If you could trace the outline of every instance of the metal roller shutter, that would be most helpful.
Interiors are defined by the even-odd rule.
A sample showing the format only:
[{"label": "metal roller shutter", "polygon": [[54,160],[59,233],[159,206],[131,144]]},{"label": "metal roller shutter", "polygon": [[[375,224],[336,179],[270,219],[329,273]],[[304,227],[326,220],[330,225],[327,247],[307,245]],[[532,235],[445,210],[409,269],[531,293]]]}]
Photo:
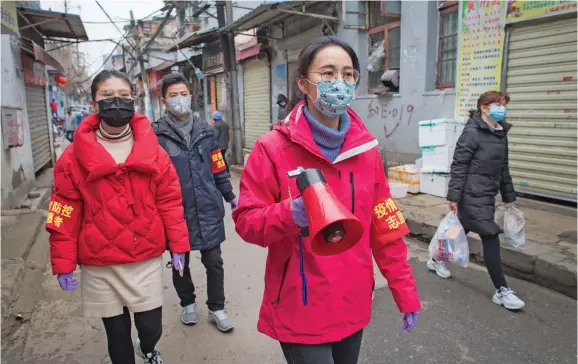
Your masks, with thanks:
[{"label": "metal roller shutter", "polygon": [[223,97],[224,81],[224,75],[225,74],[221,73],[216,75],[216,92],[217,104],[217,108],[221,108],[223,107],[223,103],[222,103],[225,98]]},{"label": "metal roller shutter", "polygon": [[507,121],[514,125],[509,134],[510,164],[511,173],[518,192],[564,200],[576,201],[577,153],[577,22],[576,17],[570,19],[556,20],[549,19],[547,23],[536,25],[516,26],[510,29],[507,66],[506,92],[510,94],[511,100],[509,104]]},{"label": "metal roller shutter", "polygon": [[26,99],[26,108],[27,112],[31,138],[31,143],[33,158],[34,171],[37,172],[51,161],[49,127],[46,102],[46,96],[44,87],[28,85],[25,87]]},{"label": "metal roller shutter", "polygon": [[253,59],[243,63],[244,101],[244,132],[245,148],[250,150],[260,136],[270,131],[270,99],[269,94],[270,90],[269,81],[269,69],[268,64],[265,60]]}]

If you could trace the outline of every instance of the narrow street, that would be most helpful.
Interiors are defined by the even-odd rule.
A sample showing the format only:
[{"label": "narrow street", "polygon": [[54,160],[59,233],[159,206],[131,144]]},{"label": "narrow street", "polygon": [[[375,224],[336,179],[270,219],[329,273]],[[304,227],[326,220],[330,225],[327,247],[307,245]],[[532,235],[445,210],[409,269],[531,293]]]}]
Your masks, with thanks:
[{"label": "narrow street", "polygon": [[[454,363],[563,364],[576,362],[576,300],[527,282],[511,279],[511,284],[527,303],[526,311],[519,313],[511,313],[491,303],[491,285],[485,269],[474,264],[467,269],[452,268],[454,276],[451,280],[442,280],[425,270],[427,251],[423,243],[412,239],[407,239],[410,250],[410,256],[423,305],[419,323],[412,333],[401,332],[401,318],[382,277],[377,273],[377,288],[374,305],[374,317],[364,336],[361,363],[367,364],[426,363]],[[256,325],[262,294],[266,250],[243,242],[235,233],[232,220],[228,216],[226,223],[229,237],[223,246],[226,274],[227,309],[237,325],[233,333],[221,334],[207,319],[207,312],[203,304],[206,296],[204,268],[197,253],[191,267],[198,292],[200,319],[196,326],[186,327],[179,322],[180,309],[167,268],[165,277],[164,332],[159,348],[166,363],[257,364],[284,364],[279,344],[257,332]],[[80,292],[66,293],[61,290],[56,280],[50,273],[47,266],[42,291],[30,324],[22,358],[3,358],[2,363],[35,363],[93,364],[108,363],[105,334],[100,320],[82,318]]]}]

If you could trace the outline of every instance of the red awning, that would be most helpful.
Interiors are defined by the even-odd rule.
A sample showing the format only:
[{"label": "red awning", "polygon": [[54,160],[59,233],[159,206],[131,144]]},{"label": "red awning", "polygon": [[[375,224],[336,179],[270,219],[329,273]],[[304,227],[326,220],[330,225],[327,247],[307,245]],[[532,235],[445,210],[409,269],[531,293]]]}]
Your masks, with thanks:
[{"label": "red awning", "polygon": [[246,49],[245,49],[241,51],[236,54],[236,60],[239,61],[258,55],[260,51],[260,48],[261,44],[258,44]]}]

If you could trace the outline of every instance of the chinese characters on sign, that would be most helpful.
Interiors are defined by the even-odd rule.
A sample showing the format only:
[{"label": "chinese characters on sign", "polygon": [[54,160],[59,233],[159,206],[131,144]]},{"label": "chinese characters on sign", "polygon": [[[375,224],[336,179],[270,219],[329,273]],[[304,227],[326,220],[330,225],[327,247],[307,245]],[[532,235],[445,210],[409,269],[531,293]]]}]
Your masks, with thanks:
[{"label": "chinese characters on sign", "polygon": [[505,2],[495,1],[481,1],[465,0],[462,7],[461,20],[460,49],[458,75],[456,114],[456,120],[467,120],[469,110],[476,109],[479,96],[487,91],[500,89],[503,52]]},{"label": "chinese characters on sign", "polygon": [[51,201],[49,205],[47,218],[46,220],[46,224],[53,224],[56,228],[60,228],[66,220],[71,219],[74,209],[73,207],[65,204],[64,205],[56,201]]},{"label": "chinese characters on sign", "polygon": [[388,198],[388,199],[375,205],[373,209],[375,216],[375,220],[384,220],[390,230],[396,229],[404,224],[405,224],[405,220],[401,212],[397,206],[392,198]]},{"label": "chinese characters on sign", "polygon": [[506,21],[509,23],[532,19],[549,15],[564,14],[562,13],[576,12],[578,8],[578,1],[572,0],[540,1],[513,1],[509,0],[507,3],[507,12]]},{"label": "chinese characters on sign", "polygon": [[227,169],[224,161],[224,159],[220,150],[215,150],[211,153],[212,167],[212,173],[214,174],[219,173]]}]

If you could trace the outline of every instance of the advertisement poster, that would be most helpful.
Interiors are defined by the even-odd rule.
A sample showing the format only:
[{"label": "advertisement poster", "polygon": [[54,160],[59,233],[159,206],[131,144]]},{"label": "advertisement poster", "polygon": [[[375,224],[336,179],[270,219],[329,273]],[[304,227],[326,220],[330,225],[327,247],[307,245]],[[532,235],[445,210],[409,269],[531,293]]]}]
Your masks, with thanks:
[{"label": "advertisement poster", "polygon": [[521,21],[548,16],[572,12],[576,12],[578,9],[578,1],[572,0],[542,1],[517,1],[507,0],[507,14],[506,21],[509,23]]},{"label": "advertisement poster", "polygon": [[467,120],[469,110],[476,109],[477,98],[486,91],[500,90],[501,73],[504,41],[504,26],[506,3],[498,0],[486,1],[478,1],[466,0],[462,2],[461,15],[461,24],[457,90],[457,99],[455,116],[457,120]]},{"label": "advertisement poster", "polygon": [[19,34],[19,30],[17,20],[17,16],[16,1],[2,1],[1,4],[2,19],[1,20],[1,33],[4,34],[15,34],[15,35]]}]

